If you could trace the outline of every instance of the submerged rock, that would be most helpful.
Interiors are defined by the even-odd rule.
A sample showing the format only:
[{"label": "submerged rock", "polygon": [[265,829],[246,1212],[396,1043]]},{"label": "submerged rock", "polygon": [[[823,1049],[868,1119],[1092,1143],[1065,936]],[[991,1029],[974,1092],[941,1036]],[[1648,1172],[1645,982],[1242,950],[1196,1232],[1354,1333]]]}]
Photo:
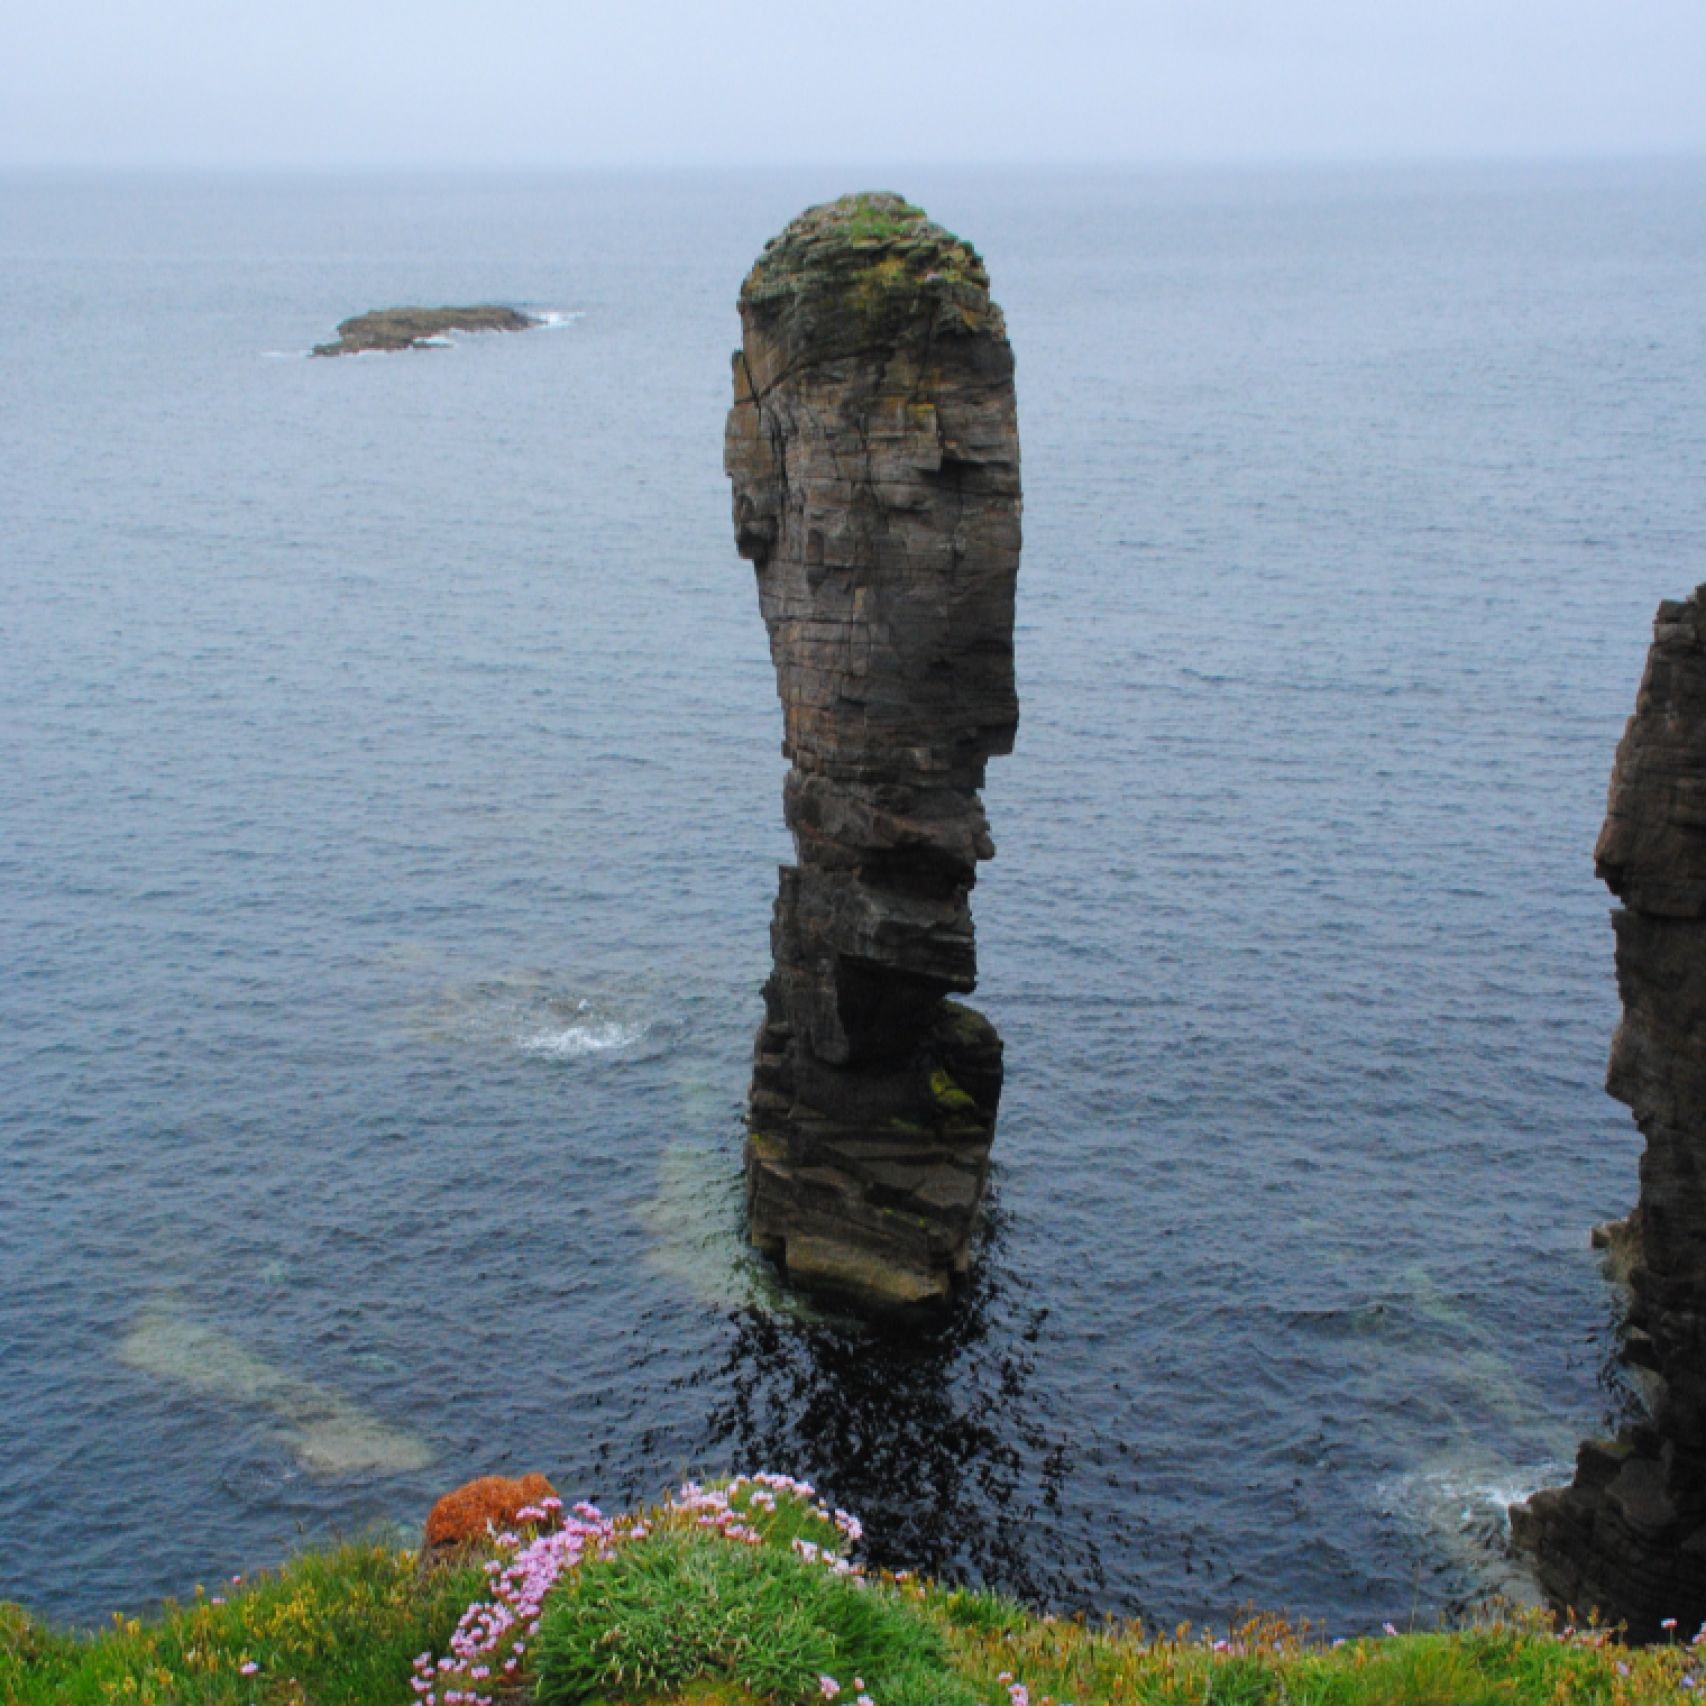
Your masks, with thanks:
[{"label": "submerged rock", "polygon": [[523,331],[544,323],[538,319],[506,306],[480,305],[457,307],[400,307],[371,311],[345,320],[338,325],[338,341],[314,346],[314,356],[334,356],[374,351],[396,351],[423,347],[451,332]]},{"label": "submerged rock", "polygon": [[965,1268],[985,1186],[1002,1077],[1002,1042],[985,1018],[945,997],[976,986],[970,899],[977,863],[995,853],[978,793],[989,757],[1010,751],[1019,717],[1012,660],[1021,501],[1012,353],[977,252],[894,195],[859,195],[808,210],[767,245],[740,292],[743,344],[735,353],[725,452],[738,551],[753,562],[784,714],[785,812],[799,861],[782,869],[772,931],[773,958],[749,1099],[746,1162],[750,1235],[796,1281],[862,1304],[903,1308],[945,1299]]},{"label": "submerged rock", "polygon": [[1662,603],[1634,715],[1618,749],[1595,868],[1624,906],[1614,912],[1617,978],[1624,1012],[1611,1051],[1607,1089],[1630,1107],[1646,1141],[1637,1207],[1627,1220],[1600,1232],[1600,1241],[1626,1272],[1631,1295],[1624,1358],[1643,1372],[1649,1415],[1613,1440],[1584,1443],[1570,1487],[1542,1491],[1512,1510],[1513,1537],[1534,1553],[1542,1586],[1554,1603],[1626,1621],[1635,1638],[1656,1639],[1666,1618],[1677,1618],[1686,1634],[1706,1620],[1706,589],[1704,585],[1688,601]]},{"label": "submerged rock", "polygon": [[434,1461],[435,1453],[425,1440],[385,1421],[337,1391],[292,1374],[267,1361],[233,1336],[192,1316],[170,1295],[154,1299],[139,1315],[117,1348],[121,1363],[199,1397],[241,1405],[269,1414],[279,1426],[281,1439],[304,1470],[319,1478],[420,1471]]}]

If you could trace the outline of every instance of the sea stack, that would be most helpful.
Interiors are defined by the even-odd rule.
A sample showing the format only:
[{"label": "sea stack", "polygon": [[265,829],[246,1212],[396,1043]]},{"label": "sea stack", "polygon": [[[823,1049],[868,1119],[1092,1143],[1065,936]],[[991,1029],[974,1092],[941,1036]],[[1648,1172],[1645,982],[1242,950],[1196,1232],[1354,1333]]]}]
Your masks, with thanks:
[{"label": "sea stack", "polygon": [[908,1311],[947,1300],[966,1269],[985,1187],[1002,1078],[1002,1043],[987,1019],[948,997],[976,986],[970,895],[979,862],[995,853],[979,795],[989,757],[1010,752],[1018,721],[1012,637],[1021,504],[1012,352],[979,255],[896,195],[866,193],[809,209],[767,244],[739,294],[742,327],[725,448],[738,552],[753,563],[783,710],[784,808],[798,863],[782,867],[747,1116],[746,1172],[750,1235],[797,1283],[865,1308]]},{"label": "sea stack", "polygon": [[1642,1374],[1648,1415],[1614,1439],[1583,1444],[1571,1486],[1542,1492],[1512,1511],[1514,1538],[1535,1553],[1541,1584],[1555,1605],[1625,1621],[1635,1639],[1659,1639],[1666,1619],[1675,1618],[1685,1640],[1706,1620],[1706,585],[1685,602],[1661,603],[1636,709],[1616,754],[1606,819],[1596,849],[1596,870],[1623,905],[1613,915],[1622,1017],[1612,1048],[1606,1088],[1630,1107],[1646,1140],[1637,1205],[1628,1220],[1596,1240],[1616,1247],[1628,1272],[1630,1296],[1624,1355]]}]

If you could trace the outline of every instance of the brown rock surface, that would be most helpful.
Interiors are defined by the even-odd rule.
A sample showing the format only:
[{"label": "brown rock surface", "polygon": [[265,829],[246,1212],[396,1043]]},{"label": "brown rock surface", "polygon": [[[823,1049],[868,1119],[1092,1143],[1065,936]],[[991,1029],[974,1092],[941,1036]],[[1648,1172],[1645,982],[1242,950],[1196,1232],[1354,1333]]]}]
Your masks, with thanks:
[{"label": "brown rock surface", "polygon": [[1646,1140],[1637,1209],[1608,1237],[1627,1270],[1630,1300],[1624,1358],[1643,1372],[1649,1416],[1614,1440],[1585,1443],[1570,1487],[1543,1491],[1512,1511],[1514,1539],[1535,1553],[1542,1586],[1554,1603],[1627,1621],[1637,1638],[1656,1638],[1663,1618],[1676,1617],[1687,1634],[1706,1621],[1706,591],[1703,585],[1688,601],[1662,603],[1634,715],[1618,749],[1595,868],[1624,906],[1613,914],[1622,1017],[1612,1048],[1606,1088],[1629,1105]]},{"label": "brown rock surface", "polygon": [[745,282],[725,450],[738,551],[753,562],[784,714],[785,812],[799,860],[782,870],[748,1112],[747,1179],[751,1236],[798,1281],[867,1305],[904,1308],[945,1299],[965,1265],[984,1190],[1002,1075],[1002,1044],[988,1021],[945,996],[973,989],[977,971],[969,899],[978,861],[994,854],[979,795],[988,757],[1010,751],[1017,723],[1012,634],[1021,509],[1012,350],[977,253],[895,196],[864,194],[808,210],[769,243]]},{"label": "brown rock surface", "polygon": [[425,1530],[426,1548],[436,1551],[485,1540],[490,1534],[514,1528],[523,1510],[539,1507],[542,1501],[558,1497],[553,1486],[542,1473],[530,1473],[518,1478],[491,1476],[478,1478],[439,1498],[428,1514]]}]

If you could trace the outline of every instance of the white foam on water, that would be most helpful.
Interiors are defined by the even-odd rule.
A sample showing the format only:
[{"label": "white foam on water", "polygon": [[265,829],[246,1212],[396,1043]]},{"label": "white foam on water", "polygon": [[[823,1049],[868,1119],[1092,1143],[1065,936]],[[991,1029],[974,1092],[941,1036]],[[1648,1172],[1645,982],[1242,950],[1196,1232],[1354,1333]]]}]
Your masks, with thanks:
[{"label": "white foam on water", "polygon": [[1383,1510],[1417,1519],[1431,1527],[1449,1527],[1467,1533],[1491,1524],[1508,1526],[1508,1508],[1543,1487],[1569,1480],[1571,1466],[1558,1460],[1532,1466],[1496,1465],[1418,1471],[1390,1478],[1379,1483],[1376,1490]]},{"label": "white foam on water", "polygon": [[542,309],[540,310],[524,310],[540,321],[540,329],[561,329],[577,322],[585,316],[585,310],[566,310]]},{"label": "white foam on water", "polygon": [[1560,1460],[1518,1465],[1485,1460],[1455,1463],[1395,1476],[1379,1483],[1376,1492],[1381,1510],[1403,1519],[1479,1583],[1479,1592],[1493,1594],[1515,1605],[1539,1605],[1540,1594],[1527,1560],[1509,1551],[1509,1507],[1542,1487],[1567,1481],[1571,1468]]},{"label": "white foam on water", "polygon": [[640,1022],[626,1022],[588,1015],[560,1027],[549,1027],[517,1035],[516,1045],[523,1053],[554,1059],[573,1059],[625,1050],[644,1040],[650,1027]]},{"label": "white foam on water", "polygon": [[620,992],[579,995],[562,992],[561,984],[541,973],[518,972],[442,988],[437,999],[414,1010],[411,1021],[425,1034],[553,1062],[568,1062],[618,1057],[644,1047],[655,1049],[668,1025],[650,1003]]}]

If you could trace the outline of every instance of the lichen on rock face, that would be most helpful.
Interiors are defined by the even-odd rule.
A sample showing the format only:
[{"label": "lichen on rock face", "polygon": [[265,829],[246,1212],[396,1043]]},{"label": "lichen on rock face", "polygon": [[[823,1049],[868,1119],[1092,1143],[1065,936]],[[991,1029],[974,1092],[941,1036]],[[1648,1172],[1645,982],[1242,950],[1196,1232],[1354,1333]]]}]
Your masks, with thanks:
[{"label": "lichen on rock face", "polygon": [[1631,1293],[1624,1357],[1643,1372],[1649,1415],[1613,1442],[1591,1441],[1581,1446],[1571,1486],[1543,1491],[1512,1511],[1513,1535],[1535,1556],[1542,1585],[1555,1603],[1625,1621],[1638,1638],[1656,1638],[1666,1617],[1691,1629],[1706,1621],[1706,589],[1704,585],[1688,601],[1661,604],[1634,715],[1617,750],[1605,822],[1595,853],[1597,872],[1623,904],[1613,915],[1622,1017],[1612,1047],[1606,1088],[1629,1106],[1646,1140],[1637,1207],[1628,1220],[1597,1235],[1625,1272]]},{"label": "lichen on rock face", "polygon": [[784,713],[785,807],[799,862],[783,869],[772,935],[774,960],[749,1099],[748,1194],[751,1235],[799,1280],[868,1304],[900,1307],[945,1298],[965,1266],[984,1188],[1002,1073],[1000,1039],[982,1017],[943,998],[977,981],[969,901],[977,863],[994,852],[978,794],[988,757],[1010,750],[1017,722],[1012,639],[1021,504],[1012,354],[978,254],[896,195],[862,194],[810,209],[767,245],[740,292],[743,344],[735,353],[725,452],[738,550],[753,562]]}]

